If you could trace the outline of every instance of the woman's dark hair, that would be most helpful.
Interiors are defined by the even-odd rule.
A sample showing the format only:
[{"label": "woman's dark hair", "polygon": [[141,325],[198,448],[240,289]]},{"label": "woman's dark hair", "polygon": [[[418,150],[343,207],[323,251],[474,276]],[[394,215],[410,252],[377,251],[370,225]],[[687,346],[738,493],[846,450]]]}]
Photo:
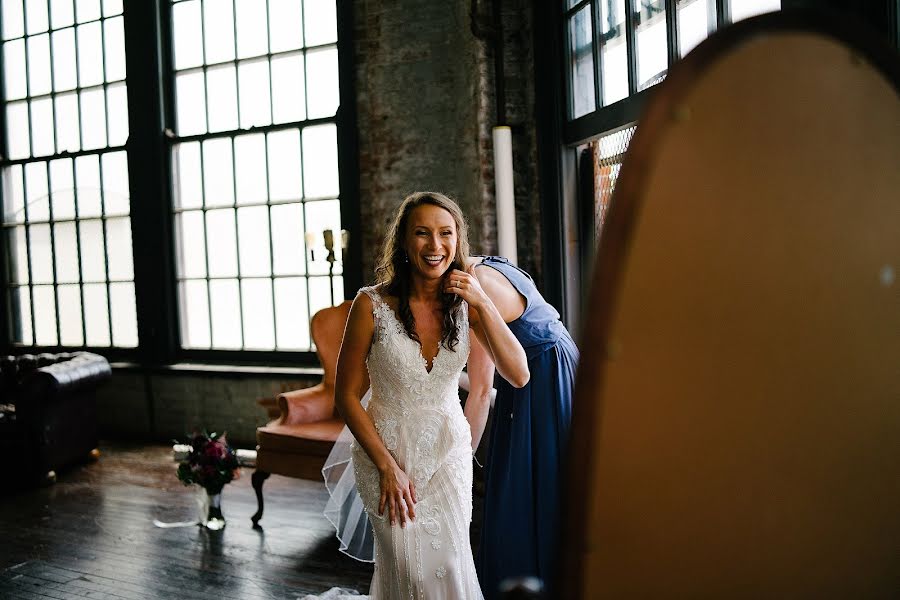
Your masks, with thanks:
[{"label": "woman's dark hair", "polygon": [[[421,344],[420,340],[415,330],[415,320],[409,305],[409,295],[411,279],[410,265],[404,246],[410,213],[419,206],[428,205],[436,206],[445,210],[453,216],[457,232],[457,243],[454,261],[448,270],[457,269],[464,270],[469,254],[467,225],[460,207],[447,196],[436,192],[415,192],[404,199],[397,212],[393,222],[387,233],[381,258],[376,268],[376,278],[379,283],[384,285],[386,294],[398,297],[398,316],[408,336]],[[441,344],[454,351],[458,340],[457,324],[462,298],[456,294],[441,293],[443,315]]]}]

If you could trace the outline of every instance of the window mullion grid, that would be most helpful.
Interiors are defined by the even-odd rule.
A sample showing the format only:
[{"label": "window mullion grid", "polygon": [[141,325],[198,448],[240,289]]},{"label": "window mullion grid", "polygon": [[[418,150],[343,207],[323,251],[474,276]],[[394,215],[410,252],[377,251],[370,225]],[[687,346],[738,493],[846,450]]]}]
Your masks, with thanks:
[{"label": "window mullion grid", "polygon": [[595,110],[599,110],[603,106],[602,95],[602,82],[601,78],[602,70],[600,44],[601,37],[599,33],[601,30],[599,26],[599,18],[600,10],[598,6],[598,0],[591,0],[590,6],[592,31],[591,42],[593,57],[595,101]]},{"label": "window mullion grid", "polygon": [[[237,169],[235,147],[235,135],[231,135],[231,142],[233,205],[232,209],[234,220],[236,249],[235,247],[236,259],[239,315],[241,338],[241,349],[244,350],[246,337],[243,307],[243,289],[241,275],[240,237],[237,210],[238,200],[238,191],[236,182],[237,176]],[[238,68],[237,63],[238,52],[237,43],[237,18],[236,1],[232,0],[233,39],[236,91],[236,98],[239,98],[237,75]],[[240,101],[237,100],[237,109],[238,127],[240,127],[241,116],[240,111]],[[207,121],[209,110],[209,103],[207,99]]]},{"label": "window mullion grid", "polygon": [[638,82],[636,36],[636,24],[637,22],[634,7],[634,0],[626,0],[625,29],[626,27],[627,64],[629,96],[633,95],[637,92]]},{"label": "window mullion grid", "polygon": [[[305,35],[305,5],[301,5],[301,18],[300,27],[303,49],[302,53],[303,59],[304,100],[305,120],[310,119],[308,101],[309,94],[307,49]],[[303,148],[303,132],[298,130],[300,159],[301,197],[301,204],[302,208],[304,235],[307,229],[308,218],[306,213],[307,207],[305,200],[306,192],[306,186],[304,169],[305,159]],[[308,321],[312,319],[312,309],[310,285],[311,280],[310,269],[310,258],[312,254],[312,248],[305,248],[304,254]],[[311,350],[313,344],[311,328],[309,334],[310,338],[309,345]],[[302,237],[305,243],[306,238],[303,234]]]},{"label": "window mullion grid", "polygon": [[[210,276],[210,263],[208,239],[207,200],[205,186],[205,176],[204,141],[200,141],[200,163],[203,225],[204,237],[204,251],[206,259],[206,271],[205,278],[207,290],[207,299],[210,342],[210,348],[213,348],[213,326],[212,315],[213,311]],[[204,80],[205,132],[209,134],[209,120],[207,70],[208,69],[205,48],[205,0],[200,0],[200,21],[201,37],[202,69]]]},{"label": "window mullion grid", "polygon": [[[62,347],[59,292],[58,277],[56,261],[55,228],[53,204],[53,187],[50,172],[50,161],[49,156],[45,163],[46,175],[48,186],[48,205],[51,259],[56,320],[57,340],[57,345]],[[49,24],[51,13],[50,0],[46,0],[48,19],[48,44],[50,48],[50,58],[49,65],[50,69],[51,89],[50,98],[52,118],[52,145],[54,155],[58,152],[56,135],[57,127],[55,100],[56,85],[53,62],[53,43],[52,28]]]},{"label": "window mullion grid", "polygon": [[678,32],[678,21],[676,4],[676,0],[664,0],[665,14],[667,33],[668,69],[670,69],[680,57],[679,39]]},{"label": "window mullion grid", "polygon": [[[278,332],[276,314],[274,255],[274,246],[272,224],[272,206],[269,177],[268,144],[268,134],[263,134],[264,146],[264,157],[266,200],[269,232],[270,266],[270,281],[272,305],[272,317],[275,351],[279,348]],[[269,0],[265,0],[266,20],[267,48],[269,52],[269,79],[271,112],[272,120],[274,125],[274,105],[271,66],[271,32],[270,21]],[[307,92],[304,88],[304,97]]]},{"label": "window mullion grid", "polygon": [[[103,237],[104,264],[107,296],[107,316],[110,346],[114,346],[111,288],[111,280],[109,270],[109,255],[108,244],[109,230],[105,200],[105,177],[103,167],[103,151],[97,153],[97,161],[100,180],[100,187],[99,191]],[[101,51],[103,55],[101,59],[101,75],[103,83],[104,113],[106,128],[106,141],[107,147],[109,140],[109,117],[106,97],[108,89],[106,71],[105,48],[105,34],[102,19],[100,26],[101,40]]]},{"label": "window mullion grid", "polygon": [[[27,162],[22,164],[23,208],[27,254],[28,278],[32,346],[37,344],[34,295],[35,287],[32,264],[32,250],[30,234],[31,226],[29,220],[29,200],[26,170]],[[27,18],[27,3],[23,1],[23,22],[26,28],[23,38],[25,58],[25,76],[26,94],[25,99],[28,118],[29,146],[29,158],[34,159],[33,144],[33,132],[31,112],[30,59],[28,49]]]}]

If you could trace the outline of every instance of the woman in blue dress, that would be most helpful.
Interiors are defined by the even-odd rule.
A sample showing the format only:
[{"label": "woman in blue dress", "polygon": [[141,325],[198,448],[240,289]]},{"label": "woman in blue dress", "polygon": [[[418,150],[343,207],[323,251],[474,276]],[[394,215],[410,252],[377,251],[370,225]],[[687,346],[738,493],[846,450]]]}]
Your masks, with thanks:
[{"label": "woman in blue dress", "polygon": [[[517,389],[498,376],[486,466],[483,522],[476,566],[486,600],[497,597],[500,583],[509,577],[536,576],[547,582],[553,574],[560,520],[563,464],[570,426],[575,372],[579,354],[576,345],[559,318],[559,314],[539,293],[530,275],[502,257],[472,257],[469,271],[473,272],[526,352],[530,374],[529,384]],[[473,343],[468,369],[471,390],[464,410],[472,428],[473,448],[478,446],[489,411],[494,369],[486,353],[477,351]]]}]

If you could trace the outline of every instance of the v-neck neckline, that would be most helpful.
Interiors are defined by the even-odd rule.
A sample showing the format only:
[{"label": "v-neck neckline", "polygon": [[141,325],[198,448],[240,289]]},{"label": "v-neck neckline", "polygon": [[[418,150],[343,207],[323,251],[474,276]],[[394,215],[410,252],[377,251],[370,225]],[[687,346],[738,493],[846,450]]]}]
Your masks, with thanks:
[{"label": "v-neck neckline", "polygon": [[[428,376],[433,372],[437,361],[444,349],[444,345],[439,340],[438,347],[438,351],[431,360],[431,367],[429,370],[428,361],[422,352],[424,348],[420,340],[419,342],[406,336],[408,340],[418,346],[417,353],[420,359],[424,371]],[[381,301],[390,313],[396,324],[400,326],[400,330],[406,335],[406,329],[394,310],[377,289],[376,290]]]}]

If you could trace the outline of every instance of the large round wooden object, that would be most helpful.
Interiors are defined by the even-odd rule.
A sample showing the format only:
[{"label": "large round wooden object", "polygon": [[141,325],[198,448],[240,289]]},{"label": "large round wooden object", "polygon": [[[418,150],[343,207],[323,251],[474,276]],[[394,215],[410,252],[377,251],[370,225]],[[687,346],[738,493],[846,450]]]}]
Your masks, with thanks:
[{"label": "large round wooden object", "polygon": [[601,244],[586,321],[576,395],[559,596],[568,598],[762,597],[888,597],[900,591],[900,234],[900,101],[896,53],[854,44],[835,29],[784,16],[753,19],[714,36],[674,69],[649,102],[623,166]]}]

